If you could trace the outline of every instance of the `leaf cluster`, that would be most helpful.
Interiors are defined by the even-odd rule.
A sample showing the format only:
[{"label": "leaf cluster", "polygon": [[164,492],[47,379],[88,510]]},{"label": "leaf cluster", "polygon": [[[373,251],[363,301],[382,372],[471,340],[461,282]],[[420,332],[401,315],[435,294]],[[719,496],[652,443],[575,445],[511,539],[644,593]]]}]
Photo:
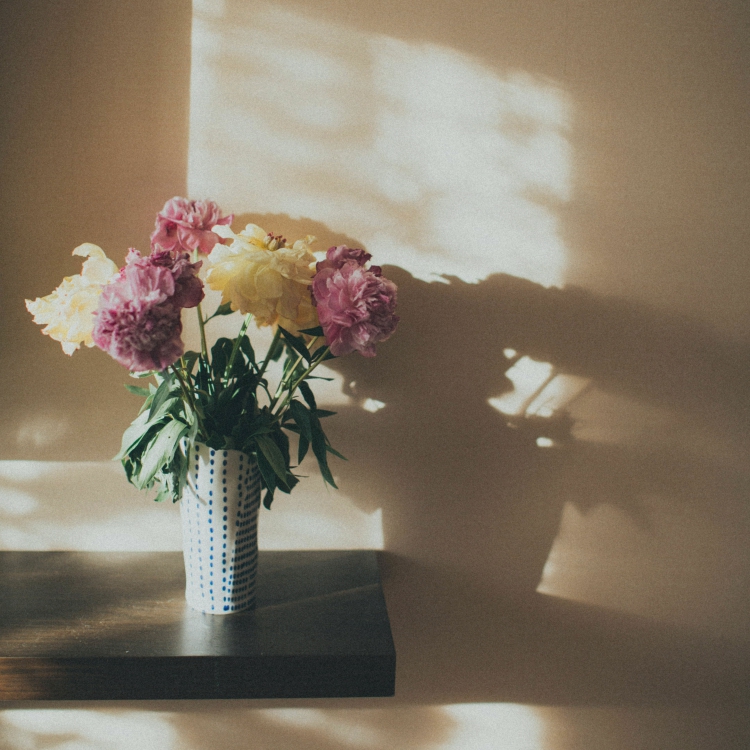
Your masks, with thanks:
[{"label": "leaf cluster", "polygon": [[[289,493],[300,480],[293,472],[311,448],[325,482],[336,487],[328,462],[328,453],[345,458],[332,447],[321,425],[321,420],[335,413],[318,408],[309,382],[316,367],[333,356],[325,345],[314,346],[323,334],[319,327],[295,335],[279,327],[265,358],[259,363],[249,338],[245,333],[249,316],[236,339],[219,338],[209,352],[188,352],[169,369],[153,374],[156,383],[147,387],[125,386],[145,399],[138,416],[124,433],[121,448],[116,458],[122,461],[128,480],[141,490],[158,486],[157,500],[179,500],[186,481],[188,446],[196,441],[218,450],[231,449],[241,451],[256,458],[265,492],[263,504],[270,509],[276,490]],[[268,363],[283,358],[283,373],[275,389],[270,386],[266,373]],[[289,432],[298,435],[296,466],[291,463]],[[224,304],[203,323],[218,315],[228,314],[232,310]]]}]

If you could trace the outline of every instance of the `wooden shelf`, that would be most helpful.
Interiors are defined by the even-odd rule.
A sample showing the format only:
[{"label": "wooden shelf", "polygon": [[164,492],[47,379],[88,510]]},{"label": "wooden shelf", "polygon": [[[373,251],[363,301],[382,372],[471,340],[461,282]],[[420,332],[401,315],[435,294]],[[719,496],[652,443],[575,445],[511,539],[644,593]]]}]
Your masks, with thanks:
[{"label": "wooden shelf", "polygon": [[206,615],[189,609],[184,601],[184,571],[181,553],[0,552],[0,700],[33,700],[263,698],[353,697],[394,695],[395,653],[380,580],[375,551],[269,551],[260,553],[257,609],[225,616]]}]

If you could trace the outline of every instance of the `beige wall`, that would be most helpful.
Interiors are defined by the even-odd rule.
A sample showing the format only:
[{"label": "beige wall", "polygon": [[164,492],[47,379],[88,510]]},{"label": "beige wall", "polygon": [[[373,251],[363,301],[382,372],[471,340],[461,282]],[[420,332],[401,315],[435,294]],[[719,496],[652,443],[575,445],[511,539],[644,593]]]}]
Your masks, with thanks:
[{"label": "beige wall", "polygon": [[[748,512],[748,191],[748,11],[742,2],[406,2],[333,0],[169,3],[6,3],[2,9],[5,270],[2,277],[5,418],[0,436],[0,547],[176,549],[174,508],[154,508],[129,489],[108,460],[135,408],[121,369],[96,350],[67,358],[32,325],[21,300],[46,293],[78,266],[67,254],[82,241],[97,241],[115,258],[133,243],[143,249],[156,210],[174,193],[213,198],[245,219],[292,236],[312,231],[326,245],[342,241],[366,245],[400,285],[401,328],[372,361],[350,357],[333,365],[337,381],[324,397],[340,411],[330,435],[350,460],[336,467],[341,496],[329,497],[311,480],[273,510],[264,546],[345,546],[345,528],[353,546],[383,546],[386,591],[399,658],[398,693],[393,701],[123,705],[39,713],[26,704],[4,714],[0,737],[11,747],[66,746],[54,736],[76,736],[86,747],[130,749],[138,732],[155,748],[288,747],[696,750],[750,745],[750,726],[732,702],[746,703],[750,516]],[[121,728],[116,740],[98,724]]]},{"label": "beige wall", "polygon": [[97,352],[85,351],[72,358],[61,356],[59,346],[41,336],[23,306],[23,299],[45,295],[60,283],[61,277],[80,272],[80,261],[69,256],[73,248],[85,241],[97,243],[121,264],[130,245],[146,250],[153,219],[165,198],[185,191],[190,48],[190,3],[183,1],[153,3],[53,2],[3,3],[3,168],[2,193],[7,215],[2,284],[4,366],[1,373],[5,415],[0,442],[2,459],[67,460],[106,460],[118,450],[120,425],[128,422],[135,400],[118,384],[124,381],[122,369]]}]

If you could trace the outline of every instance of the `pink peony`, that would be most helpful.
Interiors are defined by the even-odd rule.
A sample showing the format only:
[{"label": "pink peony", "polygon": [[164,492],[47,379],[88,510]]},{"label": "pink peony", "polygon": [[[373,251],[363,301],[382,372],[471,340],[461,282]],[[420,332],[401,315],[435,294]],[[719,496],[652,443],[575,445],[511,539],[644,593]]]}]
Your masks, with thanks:
[{"label": "pink peony", "polygon": [[208,254],[218,242],[222,239],[210,229],[217,225],[229,225],[233,218],[232,214],[222,218],[220,209],[216,203],[209,200],[193,201],[180,197],[175,197],[166,202],[162,210],[156,217],[155,230],[151,236],[151,245],[153,249],[159,248],[170,251],[192,251],[198,249],[201,253]]},{"label": "pink peony", "polygon": [[204,296],[203,284],[197,274],[203,262],[191,263],[188,253],[174,253],[160,249],[154,250],[150,256],[142,257],[138,251],[131,248],[126,259],[126,268],[131,265],[135,265],[144,269],[151,267],[169,270],[173,278],[175,287],[171,295],[173,304],[181,308],[191,308],[197,306],[202,300]]},{"label": "pink peony", "polygon": [[98,311],[93,336],[96,345],[133,372],[156,370],[163,370],[182,356],[184,349],[181,339],[182,328],[180,310],[170,305],[149,304],[137,299],[130,300],[109,298],[110,306],[102,305]]},{"label": "pink peony", "polygon": [[372,255],[361,249],[354,249],[350,248],[345,245],[329,248],[326,254],[326,259],[317,263],[316,267],[318,272],[325,268],[340,269],[346,262],[353,261],[359,266],[363,266],[371,259]]},{"label": "pink peony", "polygon": [[[329,249],[326,260],[318,264],[318,271],[312,281],[312,292],[321,325],[331,352],[336,356],[342,356],[356,350],[366,357],[376,356],[375,344],[385,340],[393,333],[399,320],[395,313],[397,289],[393,282],[383,277],[379,267],[364,268],[370,256],[363,252],[342,247]],[[345,251],[349,251],[348,260]]]},{"label": "pink peony", "polygon": [[196,306],[203,296],[202,282],[196,276],[200,263],[190,264],[186,254],[174,255],[164,250],[143,258],[137,250],[130,249],[125,265],[113,282],[105,286],[100,297],[92,338],[96,345],[132,371],[163,370],[183,355],[181,308]]}]

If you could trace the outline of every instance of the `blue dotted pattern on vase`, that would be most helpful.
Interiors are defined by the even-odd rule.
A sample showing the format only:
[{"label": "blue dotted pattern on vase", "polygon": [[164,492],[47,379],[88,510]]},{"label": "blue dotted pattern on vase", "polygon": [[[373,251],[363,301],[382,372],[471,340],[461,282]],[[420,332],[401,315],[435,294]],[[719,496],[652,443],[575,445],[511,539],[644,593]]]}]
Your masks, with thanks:
[{"label": "blue dotted pattern on vase", "polygon": [[255,584],[258,558],[257,527],[261,490],[260,473],[255,459],[235,450],[215,450],[198,442],[190,448],[187,484],[180,502],[183,532],[183,547],[186,575],[186,598],[189,606],[200,611],[215,614],[225,614],[253,607],[255,603]]}]

